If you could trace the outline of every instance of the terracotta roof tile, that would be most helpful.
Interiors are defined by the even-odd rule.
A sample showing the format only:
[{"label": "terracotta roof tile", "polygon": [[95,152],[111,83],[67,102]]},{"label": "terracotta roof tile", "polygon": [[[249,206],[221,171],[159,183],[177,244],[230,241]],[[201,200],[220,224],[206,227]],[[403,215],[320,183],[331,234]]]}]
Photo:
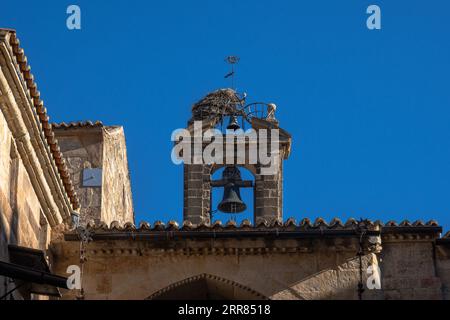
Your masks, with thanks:
[{"label": "terracotta roof tile", "polygon": [[415,228],[419,229],[424,227],[432,229],[439,227],[436,221],[432,220],[426,223],[419,221],[412,224],[403,222],[401,224],[391,221],[384,225],[379,221],[364,220],[361,222],[351,218],[344,225],[340,219],[334,218],[328,223],[322,218],[318,218],[313,225],[308,218],[303,219],[300,223],[296,223],[294,218],[290,218],[284,223],[277,220],[270,222],[260,219],[258,224],[254,225],[248,220],[243,220],[239,226],[235,220],[229,220],[224,224],[219,220],[209,224],[203,223],[195,225],[190,221],[186,220],[180,226],[177,221],[171,220],[166,224],[161,221],[156,221],[152,226],[149,222],[142,221],[137,228],[133,223],[129,222],[122,224],[115,220],[108,226],[103,222],[95,224],[93,220],[89,221],[87,225],[87,229],[97,230],[120,231],[132,230],[133,231],[143,231],[147,230],[158,231],[185,230],[195,230],[199,231],[204,230],[240,230],[248,228],[257,229],[271,229],[278,228],[282,230],[292,227],[300,230],[331,229],[339,228],[345,230],[355,229],[361,223],[366,227],[373,230],[379,229],[383,227],[390,228],[394,228],[400,231],[404,229],[413,230]]},{"label": "terracotta roof tile", "polygon": [[[166,224],[158,220],[152,225],[147,222],[141,222],[138,227],[131,223],[122,224],[116,221],[112,222],[109,226],[102,222],[96,224],[92,219],[87,225],[87,229],[91,233],[93,241],[135,239],[152,241],[199,237],[203,239],[210,238],[217,239],[221,238],[246,237],[277,237],[289,239],[327,237],[344,237],[360,235],[360,225],[365,230],[367,236],[381,236],[387,240],[396,239],[408,239],[418,237],[422,237],[431,241],[435,240],[437,244],[450,244],[450,232],[445,236],[439,239],[442,229],[434,220],[424,224],[401,226],[391,221],[389,226],[384,226],[379,221],[373,222],[369,220],[356,221],[355,219],[350,219],[344,224],[337,219],[333,219],[329,224],[323,219],[319,220],[312,226],[308,219],[303,219],[301,223],[296,224],[294,219],[290,218],[284,224],[280,221],[268,222],[261,218],[257,225],[252,225],[249,220],[244,220],[239,226],[233,219],[224,224],[220,221],[216,221],[211,224],[203,223],[196,225],[189,221],[184,221],[181,226],[175,221],[170,221]],[[79,234],[75,229],[66,232],[64,237],[66,241],[79,241]]]},{"label": "terracotta roof tile", "polygon": [[53,129],[65,129],[82,128],[86,128],[103,127],[103,123],[100,121],[93,122],[91,121],[80,121],[76,122],[72,122],[68,123],[63,122],[59,123],[53,123],[51,124]]}]

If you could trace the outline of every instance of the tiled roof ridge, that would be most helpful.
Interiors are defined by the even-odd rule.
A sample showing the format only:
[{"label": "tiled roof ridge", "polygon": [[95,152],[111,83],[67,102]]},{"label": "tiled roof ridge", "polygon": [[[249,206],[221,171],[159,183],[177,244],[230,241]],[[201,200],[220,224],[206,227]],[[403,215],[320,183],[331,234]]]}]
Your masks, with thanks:
[{"label": "tiled roof ridge", "polygon": [[[286,230],[297,228],[304,229],[327,229],[346,230],[353,229],[361,225],[369,229],[390,228],[396,228],[400,229],[404,228],[439,227],[438,223],[434,219],[424,223],[421,219],[410,223],[407,219],[399,223],[394,221],[390,221],[385,224],[379,220],[374,222],[368,219],[360,221],[350,218],[344,223],[338,218],[334,218],[328,223],[322,218],[318,218],[312,223],[310,219],[306,218],[302,219],[298,224],[294,218],[289,218],[284,223],[278,220],[274,220],[270,222],[261,218],[254,226],[248,219],[243,220],[240,224],[233,220],[229,220],[224,224],[219,220],[210,224],[202,223],[195,225],[191,221],[187,220],[180,225],[177,221],[171,220],[166,224],[161,221],[157,221],[152,225],[145,221],[140,222],[138,226],[131,222],[121,223],[117,221],[113,221],[109,226],[104,222],[96,223],[92,220],[87,223],[87,229],[103,231],[155,231],[198,230],[241,229],[241,230],[248,229],[278,228]],[[444,237],[450,237],[449,231]]]},{"label": "tiled roof ridge", "polygon": [[104,126],[102,122],[97,120],[98,121],[93,122],[89,120],[85,120],[87,121],[76,121],[65,123],[67,122],[53,123],[51,125],[53,129],[62,129],[81,128],[87,128],[102,127]]},{"label": "tiled roof ridge", "polygon": [[52,155],[67,194],[74,210],[79,208],[79,201],[71,180],[69,172],[56,138],[52,130],[52,126],[49,122],[49,117],[43,102],[40,97],[40,93],[37,89],[37,85],[31,72],[31,68],[28,63],[24,51],[20,46],[20,42],[14,30],[7,30],[11,33],[10,40],[10,45],[24,81],[31,97],[33,105],[35,109],[39,119],[41,127],[47,142],[49,144]]}]

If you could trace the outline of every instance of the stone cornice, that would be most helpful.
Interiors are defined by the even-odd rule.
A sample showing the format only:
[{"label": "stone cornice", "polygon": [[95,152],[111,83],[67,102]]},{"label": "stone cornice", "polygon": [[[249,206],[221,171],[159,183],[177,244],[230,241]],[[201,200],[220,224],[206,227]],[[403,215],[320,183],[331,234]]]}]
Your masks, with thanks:
[{"label": "stone cornice", "polygon": [[11,31],[0,30],[0,46],[1,88],[2,94],[0,98],[2,102],[2,108],[16,142],[18,153],[20,154],[37,196],[42,205],[43,210],[52,227],[64,220],[68,222],[72,208],[71,203],[53,158],[51,147],[46,140],[37,115],[34,109],[32,99],[15,61],[14,55],[8,43],[12,34]]},{"label": "stone cornice", "polygon": [[40,98],[40,93],[37,89],[37,85],[32,74],[27,59],[14,30],[4,29],[0,29],[0,40],[4,45],[8,52],[9,58],[11,62],[11,66],[15,73],[17,86],[21,88],[21,96],[32,108],[25,108],[30,115],[30,119],[34,118],[33,125],[37,129],[49,154],[50,161],[54,171],[58,172],[59,178],[56,183],[61,184],[65,192],[71,206],[75,209],[79,208],[79,201],[71,181],[69,172],[64,160],[57,141],[53,132],[46,109],[43,102]]},{"label": "stone cornice", "polygon": [[[219,220],[212,224],[204,224],[194,225],[186,220],[181,227],[174,221],[170,221],[167,225],[159,221],[151,225],[143,221],[138,227],[131,223],[121,224],[115,221],[109,226],[103,223],[97,225],[90,221],[86,228],[92,235],[93,242],[115,241],[116,243],[131,242],[145,243],[158,248],[153,250],[172,250],[181,244],[182,252],[194,250],[186,242],[195,241],[208,246],[209,241],[218,242],[231,241],[246,242],[258,239],[271,242],[286,243],[292,242],[279,252],[308,252],[315,241],[325,241],[330,249],[341,251],[350,251],[355,250],[362,229],[364,238],[363,242],[368,251],[380,251],[382,243],[406,241],[421,241],[432,242],[440,238],[441,228],[434,220],[426,223],[419,221],[412,223],[405,221],[399,224],[392,222],[385,225],[379,221],[373,222],[369,220],[357,221],[351,218],[344,224],[337,218],[328,223],[319,217],[313,224],[309,219],[304,219],[298,224],[292,218],[283,223],[276,220],[271,222],[261,221],[254,226],[246,219],[239,226],[232,220],[223,225]],[[76,231],[69,231],[64,234],[65,241],[80,241]],[[238,252],[246,252],[250,247],[244,245],[244,249],[239,249]],[[266,249],[272,252],[269,244],[267,248],[262,247],[263,253]],[[251,252],[260,252],[258,248],[253,248]],[[275,252],[278,250],[275,245]],[[170,247],[169,242],[174,247]]]},{"label": "stone cornice", "polygon": [[[175,256],[179,255],[192,256],[201,256],[212,255],[219,256],[285,254],[291,255],[302,254],[309,254],[321,250],[346,253],[355,255],[359,247],[359,238],[354,235],[350,237],[335,236],[331,238],[323,237],[296,238],[290,237],[285,237],[286,234],[259,235],[255,234],[247,237],[234,231],[234,237],[199,238],[194,234],[186,232],[183,237],[172,234],[172,238],[168,233],[159,232],[160,238],[144,238],[130,233],[122,239],[105,234],[93,234],[94,241],[89,243],[85,247],[86,253],[89,257],[100,256]],[[66,234],[65,241],[61,239],[52,243],[52,251],[56,254],[70,257],[79,255],[79,243],[76,238]],[[362,244],[366,253],[375,253],[380,251],[381,247],[370,243],[367,237]],[[207,235],[203,232],[196,232],[200,234]],[[292,231],[291,236],[296,235]]]}]

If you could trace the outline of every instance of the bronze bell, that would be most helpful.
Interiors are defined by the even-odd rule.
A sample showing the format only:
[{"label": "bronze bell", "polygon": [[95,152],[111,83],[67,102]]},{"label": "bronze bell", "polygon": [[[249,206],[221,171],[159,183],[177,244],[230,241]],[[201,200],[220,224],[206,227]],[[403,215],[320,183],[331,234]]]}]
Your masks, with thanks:
[{"label": "bronze bell", "polygon": [[228,129],[232,130],[236,130],[240,129],[240,126],[239,126],[237,117],[234,115],[232,116],[230,116],[230,120],[228,125],[227,128]]},{"label": "bronze bell", "polygon": [[240,197],[240,187],[243,186],[241,176],[239,169],[235,166],[230,166],[225,168],[223,172],[222,180],[224,181],[224,193],[222,201],[218,204],[218,210],[225,213],[239,213],[245,211],[247,207]]}]

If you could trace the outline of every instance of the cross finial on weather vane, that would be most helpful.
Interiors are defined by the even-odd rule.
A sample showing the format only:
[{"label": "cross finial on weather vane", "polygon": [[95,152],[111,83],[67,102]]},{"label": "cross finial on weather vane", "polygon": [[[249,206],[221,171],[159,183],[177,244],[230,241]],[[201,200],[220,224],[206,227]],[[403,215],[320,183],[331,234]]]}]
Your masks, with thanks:
[{"label": "cross finial on weather vane", "polygon": [[232,86],[231,87],[232,89],[236,89],[234,87],[234,76],[235,72],[234,69],[234,65],[238,63],[240,59],[238,56],[229,56],[225,58],[225,60],[226,62],[231,65],[231,71],[227,74],[226,74],[224,78],[228,78],[231,77]]}]

